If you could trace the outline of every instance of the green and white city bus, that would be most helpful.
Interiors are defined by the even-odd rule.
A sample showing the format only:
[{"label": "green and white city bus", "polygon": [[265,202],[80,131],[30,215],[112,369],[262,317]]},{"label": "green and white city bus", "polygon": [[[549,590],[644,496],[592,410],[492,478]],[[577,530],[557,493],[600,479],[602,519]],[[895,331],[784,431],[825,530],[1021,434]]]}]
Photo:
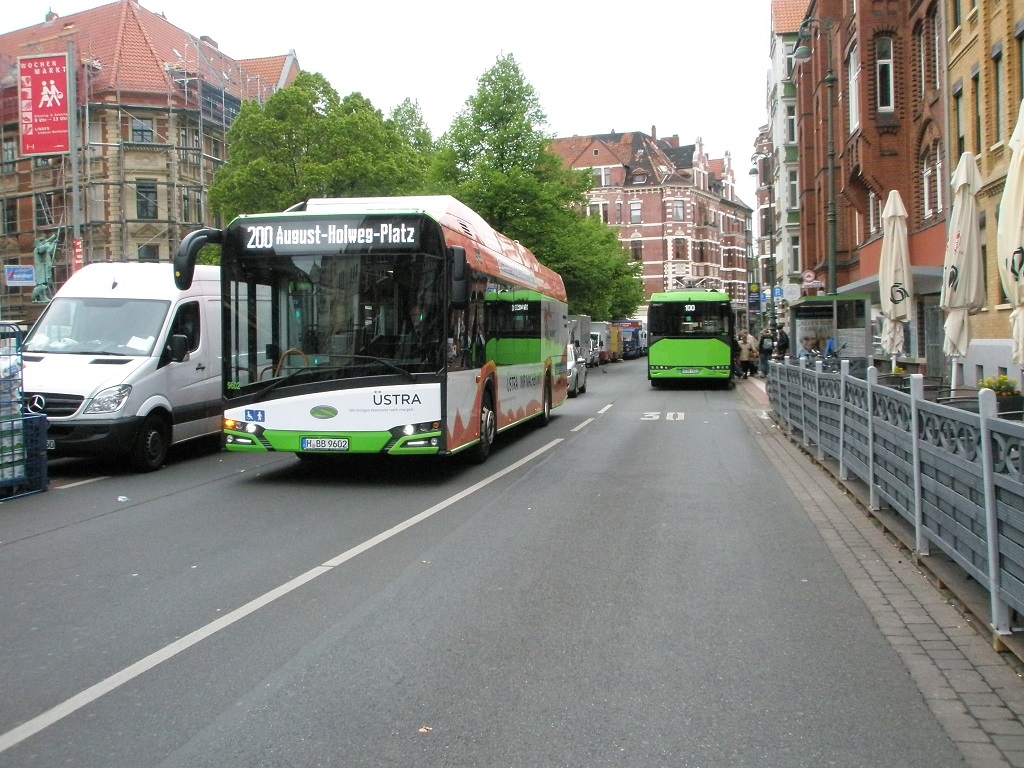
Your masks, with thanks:
[{"label": "green and white city bus", "polygon": [[288,451],[300,456],[332,454],[444,455],[465,451],[480,461],[486,458],[497,433],[529,419],[543,425],[567,396],[566,354],[568,330],[566,295],[561,277],[538,262],[530,250],[492,229],[479,215],[451,196],[314,199],[281,213],[240,216],[224,230],[200,230],[184,238],[175,257],[175,280],[180,286],[189,283],[199,249],[207,243],[221,244],[224,428],[226,447],[232,451]]},{"label": "green and white city bus", "polygon": [[648,377],[655,388],[662,382],[698,379],[720,381],[727,384],[731,379],[733,368],[734,317],[729,297],[724,293],[713,291],[680,291],[652,294],[648,311]]}]

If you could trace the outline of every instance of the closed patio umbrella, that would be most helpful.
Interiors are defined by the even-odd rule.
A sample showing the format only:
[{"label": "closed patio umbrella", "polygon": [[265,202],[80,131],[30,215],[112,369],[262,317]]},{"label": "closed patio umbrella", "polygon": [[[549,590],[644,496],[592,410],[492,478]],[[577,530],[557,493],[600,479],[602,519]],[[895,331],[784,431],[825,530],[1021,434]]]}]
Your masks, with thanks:
[{"label": "closed patio umbrella", "polygon": [[968,316],[978,313],[985,305],[978,209],[976,196],[981,184],[980,175],[973,153],[965,152],[961,157],[952,180],[953,199],[945,255],[940,307],[946,311],[944,353],[951,357],[965,357],[971,339]]},{"label": "closed patio umbrella", "polygon": [[893,370],[896,366],[896,358],[904,353],[904,337],[902,324],[911,320],[912,282],[907,227],[907,213],[898,191],[891,190],[882,214],[883,236],[879,268],[879,286],[882,311],[884,319],[881,343],[884,350],[892,358]]},{"label": "closed patio umbrella", "polygon": [[1003,289],[1013,309],[1010,316],[1013,361],[1024,369],[1024,249],[1024,158],[1024,102],[1022,102],[1017,123],[1009,142],[1010,159],[999,209],[997,232],[997,260]]}]

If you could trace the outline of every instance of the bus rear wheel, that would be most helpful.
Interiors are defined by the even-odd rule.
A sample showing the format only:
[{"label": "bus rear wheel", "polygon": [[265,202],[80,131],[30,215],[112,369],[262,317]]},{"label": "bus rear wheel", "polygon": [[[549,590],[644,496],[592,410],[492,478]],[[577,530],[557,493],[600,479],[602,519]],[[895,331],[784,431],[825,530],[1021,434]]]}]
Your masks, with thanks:
[{"label": "bus rear wheel", "polygon": [[552,407],[552,397],[550,380],[546,379],[544,387],[542,409],[535,419],[535,423],[537,427],[544,427],[550,424]]}]

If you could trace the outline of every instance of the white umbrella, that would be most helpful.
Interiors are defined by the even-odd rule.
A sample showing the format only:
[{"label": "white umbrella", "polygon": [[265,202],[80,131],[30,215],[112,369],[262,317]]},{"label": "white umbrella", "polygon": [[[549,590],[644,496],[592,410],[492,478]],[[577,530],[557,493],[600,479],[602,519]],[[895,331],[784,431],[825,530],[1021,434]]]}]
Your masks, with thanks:
[{"label": "white umbrella", "polygon": [[891,190],[882,214],[883,236],[879,269],[879,284],[881,305],[884,322],[881,342],[886,353],[892,357],[894,370],[896,366],[896,358],[904,352],[904,339],[902,323],[911,321],[912,282],[906,217],[907,213],[898,191]]},{"label": "white umbrella", "polygon": [[940,307],[946,311],[944,353],[951,357],[965,357],[971,338],[968,316],[978,313],[985,305],[978,209],[976,196],[982,182],[973,153],[965,152],[961,157],[952,180],[953,199],[945,255]]},{"label": "white umbrella", "polygon": [[1022,248],[1024,244],[1024,102],[1022,102],[1017,123],[1009,142],[1010,159],[998,213],[997,238],[997,258],[1002,286],[1010,304],[1014,307],[1010,315],[1013,361],[1024,368],[1024,252]]}]

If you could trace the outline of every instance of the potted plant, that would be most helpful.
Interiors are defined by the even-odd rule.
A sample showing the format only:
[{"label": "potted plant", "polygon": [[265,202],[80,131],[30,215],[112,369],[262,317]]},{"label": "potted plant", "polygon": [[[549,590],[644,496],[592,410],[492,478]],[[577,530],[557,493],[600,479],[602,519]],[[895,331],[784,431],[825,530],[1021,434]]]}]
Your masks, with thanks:
[{"label": "potted plant", "polygon": [[1004,375],[979,380],[979,388],[989,388],[997,395],[997,412],[1024,410],[1024,398],[1016,379],[1011,379]]}]

